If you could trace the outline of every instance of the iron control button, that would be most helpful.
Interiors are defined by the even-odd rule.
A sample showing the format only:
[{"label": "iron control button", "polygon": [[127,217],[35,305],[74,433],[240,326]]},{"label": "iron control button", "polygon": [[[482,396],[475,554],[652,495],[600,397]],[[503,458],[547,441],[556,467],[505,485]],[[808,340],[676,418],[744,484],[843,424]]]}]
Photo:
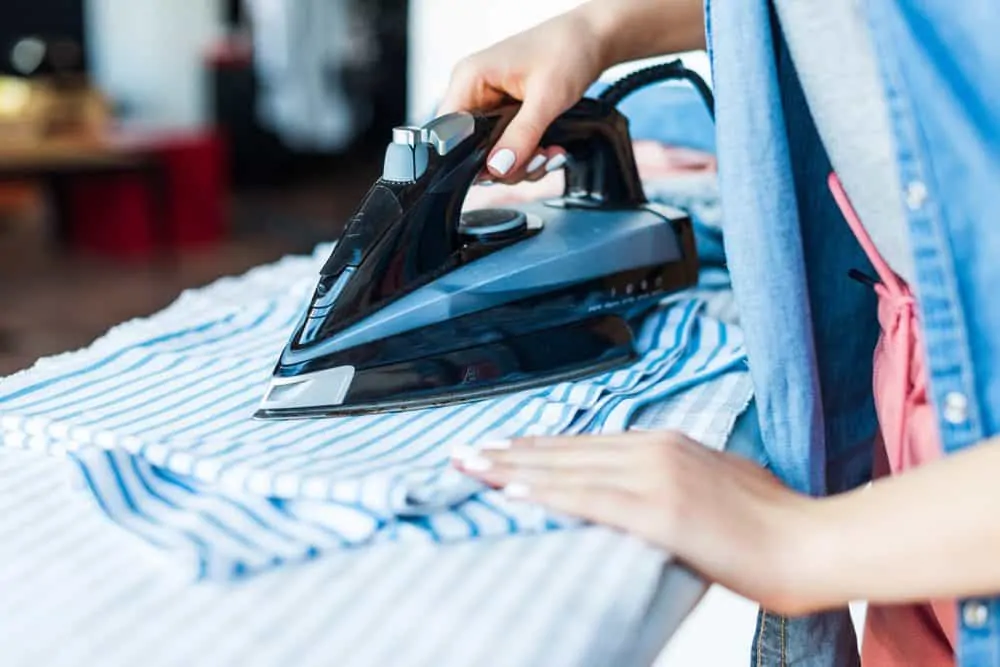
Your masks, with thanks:
[{"label": "iron control button", "polygon": [[423,131],[420,127],[403,126],[392,129],[392,140],[393,144],[406,145],[413,147],[423,142],[422,135]]},{"label": "iron control button", "polygon": [[527,228],[527,218],[524,213],[510,209],[482,209],[465,212],[461,217],[459,232],[464,235],[479,240],[498,240],[517,236]]},{"label": "iron control button", "polygon": [[410,183],[419,179],[426,170],[428,162],[428,150],[426,145],[420,144],[413,146],[394,142],[388,145],[385,155],[382,178],[387,181],[402,183]]},{"label": "iron control button", "polygon": [[981,601],[967,601],[962,606],[962,621],[965,626],[971,629],[981,629],[985,627],[990,619],[989,607]]},{"label": "iron control button", "polygon": [[473,134],[475,129],[475,121],[472,115],[464,112],[457,112],[442,116],[431,121],[422,128],[422,142],[430,144],[439,155],[445,155]]},{"label": "iron control button", "polygon": [[384,180],[402,183],[414,182],[422,176],[428,166],[428,148],[424,140],[424,128],[403,126],[394,128],[392,134],[392,142],[388,146],[385,154],[382,177]]},{"label": "iron control button", "polygon": [[944,398],[943,411],[944,418],[949,424],[957,425],[966,421],[968,417],[968,399],[964,394],[952,391],[946,394]]}]

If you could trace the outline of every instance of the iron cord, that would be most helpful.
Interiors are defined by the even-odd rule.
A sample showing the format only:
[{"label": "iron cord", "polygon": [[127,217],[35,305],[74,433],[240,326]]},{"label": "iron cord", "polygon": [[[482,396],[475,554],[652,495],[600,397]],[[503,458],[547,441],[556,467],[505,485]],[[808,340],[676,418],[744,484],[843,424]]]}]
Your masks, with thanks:
[{"label": "iron cord", "polygon": [[691,83],[704,102],[713,122],[715,118],[713,93],[705,80],[695,72],[685,67],[680,59],[665,63],[661,63],[644,68],[630,74],[617,81],[602,92],[597,98],[611,105],[616,106],[624,99],[635,92],[652,84],[670,80],[685,80]]}]

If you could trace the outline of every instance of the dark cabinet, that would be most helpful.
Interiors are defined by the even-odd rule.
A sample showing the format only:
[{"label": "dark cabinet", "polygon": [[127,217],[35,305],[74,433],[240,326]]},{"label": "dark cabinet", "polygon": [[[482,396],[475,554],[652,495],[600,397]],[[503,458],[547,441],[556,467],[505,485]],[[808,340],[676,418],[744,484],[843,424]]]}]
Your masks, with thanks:
[{"label": "dark cabinet", "polygon": [[[0,75],[19,74],[12,61],[12,51],[19,42],[28,37],[36,37],[59,50],[56,56],[60,62],[73,61],[73,66],[62,65],[61,69],[86,70],[87,58],[87,42],[84,0],[0,0]],[[55,64],[51,52],[41,66],[40,71],[50,70]],[[73,50],[74,54],[68,54],[66,50]]]}]

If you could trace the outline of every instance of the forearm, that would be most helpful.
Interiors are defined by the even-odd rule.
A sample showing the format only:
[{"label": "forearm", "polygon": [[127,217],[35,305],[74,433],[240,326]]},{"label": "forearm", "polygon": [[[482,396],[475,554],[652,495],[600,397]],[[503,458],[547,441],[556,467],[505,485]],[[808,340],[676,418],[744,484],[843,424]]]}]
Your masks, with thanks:
[{"label": "forearm", "polygon": [[994,439],[974,448],[901,475],[876,482],[870,487],[819,501],[807,521],[814,528],[806,528],[805,548],[798,553],[799,564],[788,564],[798,575],[789,588],[797,588],[806,608],[826,608],[860,598],[885,604],[1000,593],[1000,439]]},{"label": "forearm", "polygon": [[705,48],[703,0],[591,0],[575,10],[581,12],[593,28],[602,46],[604,63],[606,67],[637,59]]}]

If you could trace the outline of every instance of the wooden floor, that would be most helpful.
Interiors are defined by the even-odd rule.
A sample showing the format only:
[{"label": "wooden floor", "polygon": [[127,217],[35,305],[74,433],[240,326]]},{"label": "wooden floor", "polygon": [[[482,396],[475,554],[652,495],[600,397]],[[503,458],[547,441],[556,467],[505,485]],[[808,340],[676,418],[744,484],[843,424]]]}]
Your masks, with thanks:
[{"label": "wooden floor", "polygon": [[83,347],[114,325],[135,317],[148,315],[168,305],[184,289],[206,284],[222,276],[237,274],[290,253],[307,252],[320,241],[333,239],[377,173],[377,165],[362,160],[358,165],[288,187],[242,194],[233,197],[231,212],[232,236],[219,246],[187,252],[173,258],[132,263],[60,251],[53,246],[44,212],[29,219],[0,219],[0,377],[27,367],[40,357]]}]

